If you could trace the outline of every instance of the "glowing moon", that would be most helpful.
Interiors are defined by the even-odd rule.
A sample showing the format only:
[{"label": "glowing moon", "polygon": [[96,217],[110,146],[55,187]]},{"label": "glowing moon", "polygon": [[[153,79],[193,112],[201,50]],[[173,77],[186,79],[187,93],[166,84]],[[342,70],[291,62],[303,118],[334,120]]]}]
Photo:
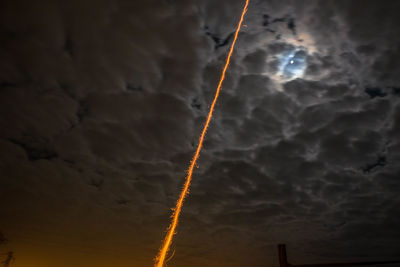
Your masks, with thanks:
[{"label": "glowing moon", "polygon": [[306,60],[307,54],[305,50],[300,48],[296,48],[292,50],[284,53],[277,58],[279,58],[278,75],[285,80],[289,80],[302,77],[306,69]]}]

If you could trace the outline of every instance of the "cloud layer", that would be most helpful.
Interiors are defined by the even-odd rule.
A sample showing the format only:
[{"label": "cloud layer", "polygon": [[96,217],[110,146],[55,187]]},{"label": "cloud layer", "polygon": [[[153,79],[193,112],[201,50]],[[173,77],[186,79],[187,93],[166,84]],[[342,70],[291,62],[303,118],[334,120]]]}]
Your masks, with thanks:
[{"label": "cloud layer", "polygon": [[[8,245],[18,253],[22,267],[35,260],[46,266],[67,264],[65,250],[74,251],[76,262],[91,264],[101,251],[107,254],[97,266],[110,266],[110,262],[122,266],[151,266],[187,168],[218,80],[243,1],[104,1],[70,1],[34,3],[27,1],[6,1],[1,9],[0,90],[0,158],[1,230],[10,241]],[[169,266],[261,266],[276,264],[275,244],[285,242],[290,247],[289,256],[295,264],[307,261],[388,259],[397,255],[400,236],[399,219],[400,130],[399,31],[398,1],[252,1],[229,71],[184,210],[174,249],[176,253]],[[297,47],[305,48],[307,69],[298,79],[281,79],[278,74],[281,55]],[[54,259],[44,256],[53,244],[60,246]],[[41,243],[34,256],[28,251]],[[91,251],[81,256],[82,246]]]}]

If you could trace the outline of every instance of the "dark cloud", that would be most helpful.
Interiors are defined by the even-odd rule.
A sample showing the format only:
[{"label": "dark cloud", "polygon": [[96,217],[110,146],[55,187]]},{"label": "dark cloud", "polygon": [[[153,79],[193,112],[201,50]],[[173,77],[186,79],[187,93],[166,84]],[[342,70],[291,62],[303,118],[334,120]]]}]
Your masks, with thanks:
[{"label": "dark cloud", "polygon": [[[0,211],[0,230],[9,240],[6,247],[16,252],[18,263],[43,262],[42,266],[71,266],[70,261],[87,266],[151,266],[170,216],[217,84],[244,1],[89,1],[33,2],[19,0],[2,2],[0,10]],[[400,44],[399,1],[251,1],[250,6],[200,159],[174,244],[175,255],[168,264],[172,266],[260,266],[276,264],[275,244],[288,243],[291,262],[298,263],[313,261],[374,260],[395,258],[399,250],[400,128],[399,68]],[[289,53],[299,53],[307,66],[303,74],[287,60],[283,67],[292,75],[281,74],[283,58]],[[75,251],[69,260],[64,251]]]}]

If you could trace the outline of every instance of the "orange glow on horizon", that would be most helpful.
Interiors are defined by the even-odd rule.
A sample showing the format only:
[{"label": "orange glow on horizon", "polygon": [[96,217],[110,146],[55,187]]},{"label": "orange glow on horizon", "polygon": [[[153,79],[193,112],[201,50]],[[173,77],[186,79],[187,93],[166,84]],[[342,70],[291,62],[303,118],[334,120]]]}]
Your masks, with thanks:
[{"label": "orange glow on horizon", "polygon": [[221,77],[211,106],[203,129],[199,139],[199,142],[195,153],[191,161],[183,188],[177,201],[176,206],[173,210],[173,213],[171,217],[172,221],[167,229],[167,233],[163,243],[155,260],[155,267],[164,267],[165,260],[178,224],[179,218],[183,204],[185,198],[188,193],[192,178],[193,171],[200,154],[209,124],[212,118],[212,115],[224,80],[237,39],[240,30],[246,13],[249,2],[249,0],[246,0],[241,16],[240,20],[236,29],[233,41],[231,45]]}]

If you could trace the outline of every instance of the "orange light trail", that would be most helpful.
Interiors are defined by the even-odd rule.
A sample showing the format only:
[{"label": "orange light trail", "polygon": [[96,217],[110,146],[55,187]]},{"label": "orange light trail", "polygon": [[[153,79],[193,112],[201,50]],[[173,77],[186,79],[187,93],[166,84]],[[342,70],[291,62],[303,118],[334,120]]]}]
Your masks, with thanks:
[{"label": "orange light trail", "polygon": [[240,30],[249,4],[249,0],[246,0],[241,16],[240,20],[236,29],[233,41],[231,45],[221,77],[211,106],[205,123],[204,127],[200,136],[198,145],[190,164],[187,174],[186,179],[175,208],[173,209],[173,213],[171,217],[171,223],[167,229],[167,233],[163,243],[155,260],[155,267],[163,267],[168,252],[176,229],[178,224],[179,218],[183,204],[185,198],[188,193],[192,178],[193,171],[200,154],[206,134],[207,130],[209,126],[216,103],[218,99],[219,95],[230,61],[237,39]]}]

